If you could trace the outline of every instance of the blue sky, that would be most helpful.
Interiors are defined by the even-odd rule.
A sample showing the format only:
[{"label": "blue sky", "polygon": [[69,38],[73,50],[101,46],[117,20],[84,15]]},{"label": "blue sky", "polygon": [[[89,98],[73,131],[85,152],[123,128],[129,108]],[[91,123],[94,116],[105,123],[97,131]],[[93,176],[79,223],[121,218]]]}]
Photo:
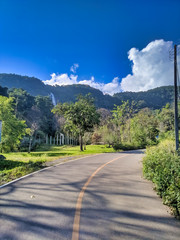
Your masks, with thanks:
[{"label": "blue sky", "polygon": [[[136,65],[135,59],[141,55],[141,50],[147,47],[147,45],[157,40],[163,39],[163,48],[161,41],[162,52],[168,41],[172,43],[179,41],[180,37],[179,25],[180,21],[180,0],[143,0],[141,1],[129,0],[29,0],[0,0],[0,73],[15,73],[25,75],[38,77],[42,80],[59,79],[63,78],[63,82],[72,78],[75,83],[90,80],[102,87],[110,88],[110,83],[118,81],[119,83],[130,74],[134,74],[132,65]],[[130,60],[131,56],[127,53],[134,47],[139,52]],[[130,89],[126,86],[123,90],[147,90],[144,88]],[[73,72],[69,69],[75,64],[77,70]],[[159,47],[155,46],[158,52]],[[159,84],[152,84],[153,87]]]}]

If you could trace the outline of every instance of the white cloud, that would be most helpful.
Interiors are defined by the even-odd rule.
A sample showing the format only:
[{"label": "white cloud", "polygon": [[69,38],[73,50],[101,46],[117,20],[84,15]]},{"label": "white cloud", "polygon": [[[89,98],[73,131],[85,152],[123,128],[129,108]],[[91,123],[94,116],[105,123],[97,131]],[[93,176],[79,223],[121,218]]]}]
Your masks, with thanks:
[{"label": "white cloud", "polygon": [[115,77],[112,81],[112,82],[105,84],[104,83],[103,90],[101,90],[105,93],[107,93],[111,95],[113,95],[113,94],[121,91],[121,87],[120,82],[118,77]]},{"label": "white cloud", "polygon": [[51,77],[51,79],[49,80],[42,81],[45,83],[43,84],[54,85],[68,85],[77,84],[77,77],[79,76],[71,74],[69,77],[67,73],[61,74],[56,74],[54,73],[50,75]]},{"label": "white cloud", "polygon": [[92,76],[90,80],[85,80],[79,81],[79,84],[85,84],[97,89],[101,90],[104,94],[108,94],[113,95],[115,93],[120,92],[121,88],[120,90],[120,85],[119,78],[117,77],[112,80],[112,82],[106,84],[102,83],[95,82],[94,76],[93,78]]},{"label": "white cloud", "polygon": [[172,51],[173,46],[173,42],[169,41],[159,40],[155,40],[147,45],[144,49],[140,50],[133,48],[128,52],[128,57],[132,62],[132,74],[127,75],[126,77],[122,79],[121,86],[122,91],[145,91],[157,87],[162,86],[173,85],[173,62],[169,58],[169,53],[171,49]]},{"label": "white cloud", "polygon": [[101,83],[97,82],[93,76],[90,79],[78,80],[78,75],[76,75],[76,71],[80,64],[73,64],[69,70],[73,73],[69,75],[67,73],[59,74],[52,73],[50,80],[42,81],[46,84],[53,85],[61,85],[84,84],[100,90],[105,94],[113,95],[115,93],[123,91],[145,91],[157,87],[162,86],[173,85],[173,61],[169,59],[169,53],[173,48],[173,41],[155,40],[148,44],[144,49],[140,50],[133,48],[128,52],[128,58],[132,63],[132,74],[128,74],[121,82],[117,76],[111,82],[107,83]]},{"label": "white cloud", "polygon": [[76,73],[77,68],[79,68],[79,64],[76,63],[72,65],[70,69],[71,72]]},{"label": "white cloud", "polygon": [[61,74],[57,74],[53,73],[52,75],[51,73],[51,78],[52,79],[43,81],[45,84],[52,85],[57,85],[61,86],[64,85],[81,84],[88,85],[92,87],[101,90],[105,95],[106,93],[112,95],[115,93],[120,92],[120,85],[119,78],[117,78],[117,77],[112,80],[112,82],[106,84],[102,83],[96,82],[94,77],[93,76],[88,80],[78,80],[78,76],[76,75],[71,74],[70,76],[66,73]]}]

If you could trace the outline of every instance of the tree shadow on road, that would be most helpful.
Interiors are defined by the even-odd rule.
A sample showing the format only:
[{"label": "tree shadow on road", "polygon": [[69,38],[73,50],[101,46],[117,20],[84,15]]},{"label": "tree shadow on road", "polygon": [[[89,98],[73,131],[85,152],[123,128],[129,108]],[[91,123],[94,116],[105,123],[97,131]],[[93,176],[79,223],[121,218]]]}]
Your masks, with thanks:
[{"label": "tree shadow on road", "polygon": [[[14,240],[35,239],[39,240],[43,239],[52,240],[57,239],[62,240],[67,239],[71,239],[76,203],[79,193],[87,180],[88,173],[85,177],[78,176],[77,179],[72,179],[73,173],[76,169],[70,167],[62,172],[54,173],[52,168],[42,174],[46,178],[41,177],[41,173],[35,174],[24,180],[10,185],[5,188],[1,189],[0,210],[0,216],[1,240]],[[104,170],[94,177],[91,183],[85,192],[81,213],[80,228],[80,239],[92,240],[96,239],[109,240],[117,240],[121,239],[126,240],[149,240],[153,239],[160,240],[178,240],[180,232],[180,224],[172,217],[157,216],[157,214],[144,214],[141,210],[142,206],[137,202],[155,200],[156,196],[151,196],[141,191],[136,191],[137,185],[141,189],[142,183],[133,177],[136,173],[136,170],[129,170],[124,172],[116,167],[114,171],[110,173]],[[126,198],[128,205],[128,209],[123,206],[122,198]],[[133,180],[127,180],[131,174]],[[136,203],[136,208],[133,208],[133,203]],[[124,176],[124,181],[119,180]]]}]

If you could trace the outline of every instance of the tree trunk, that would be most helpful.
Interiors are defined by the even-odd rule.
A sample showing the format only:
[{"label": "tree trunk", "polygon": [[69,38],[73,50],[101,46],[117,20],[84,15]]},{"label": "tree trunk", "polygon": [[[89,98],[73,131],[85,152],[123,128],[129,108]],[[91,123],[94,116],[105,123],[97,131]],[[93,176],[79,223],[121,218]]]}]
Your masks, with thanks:
[{"label": "tree trunk", "polygon": [[82,135],[80,135],[80,151],[83,151],[83,142]]},{"label": "tree trunk", "polygon": [[129,117],[128,128],[128,139],[130,143],[132,142],[131,139],[131,127],[130,122],[131,124],[130,120],[131,121]]},{"label": "tree trunk", "polygon": [[30,139],[28,152],[29,154],[31,152],[32,140],[31,136]]}]

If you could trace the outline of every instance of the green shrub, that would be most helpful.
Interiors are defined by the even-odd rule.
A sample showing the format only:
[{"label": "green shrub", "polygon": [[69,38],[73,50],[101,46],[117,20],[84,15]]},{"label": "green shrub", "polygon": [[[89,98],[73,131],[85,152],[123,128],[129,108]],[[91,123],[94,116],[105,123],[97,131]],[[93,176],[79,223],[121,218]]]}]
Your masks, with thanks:
[{"label": "green shrub", "polygon": [[[22,141],[21,142],[19,149],[21,152],[24,152],[29,150],[29,144],[30,140],[29,137],[24,137]],[[39,140],[35,139],[33,139],[31,146],[31,151],[33,151],[37,149],[41,144],[40,144]]]},{"label": "green shrub", "polygon": [[113,149],[116,150],[133,150],[138,149],[137,146],[127,143],[114,143],[113,145]]},{"label": "green shrub", "polygon": [[159,146],[147,148],[146,156],[143,161],[143,170],[145,177],[153,182],[158,193],[162,198],[164,203],[169,206],[172,207],[176,216],[180,216],[180,158],[175,151],[175,147],[173,141],[169,140],[166,140],[162,142],[158,145]]}]

